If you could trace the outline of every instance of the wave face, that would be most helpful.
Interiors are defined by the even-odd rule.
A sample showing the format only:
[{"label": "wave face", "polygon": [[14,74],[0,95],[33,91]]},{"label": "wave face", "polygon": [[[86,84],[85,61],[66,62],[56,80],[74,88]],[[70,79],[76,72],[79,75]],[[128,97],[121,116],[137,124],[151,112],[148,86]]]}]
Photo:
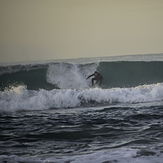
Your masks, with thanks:
[{"label": "wave face", "polygon": [[159,83],[163,81],[163,76],[162,72],[163,68],[163,62],[158,61],[152,62],[144,62],[140,61],[134,62],[127,62],[124,61],[120,62],[104,62],[100,63],[98,70],[101,72],[104,77],[104,79],[103,86],[104,84],[105,88],[112,87],[134,87],[139,85],[150,84]]},{"label": "wave face", "polygon": [[47,84],[46,77],[48,66],[49,65],[29,65],[23,66],[19,65],[3,67],[0,67],[0,79],[1,77],[0,84],[0,89],[3,90],[11,88],[13,86],[25,85],[29,90],[47,89],[47,90],[55,88],[56,87],[52,85],[48,83]]},{"label": "wave face", "polygon": [[47,90],[58,89],[86,89],[90,88],[91,83],[91,79],[87,80],[85,78],[96,71],[101,73],[104,79],[102,84],[102,88],[107,88],[105,89],[116,87],[124,88],[125,87],[133,87],[146,84],[152,84],[161,83],[163,80],[163,72],[162,74],[163,66],[163,62],[161,61],[148,62],[138,61],[120,61],[118,62],[102,62],[82,64],[66,63],[60,62],[62,63],[53,63],[38,65],[27,65],[22,66],[18,65],[14,66],[0,67],[0,90],[4,90],[13,86],[24,85],[26,86],[28,90],[36,90],[43,89]]}]

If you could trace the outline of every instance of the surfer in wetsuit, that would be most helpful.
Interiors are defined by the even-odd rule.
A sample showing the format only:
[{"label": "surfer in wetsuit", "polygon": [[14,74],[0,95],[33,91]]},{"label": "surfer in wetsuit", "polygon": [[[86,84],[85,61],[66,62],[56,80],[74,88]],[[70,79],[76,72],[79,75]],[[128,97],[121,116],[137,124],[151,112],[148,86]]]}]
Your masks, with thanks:
[{"label": "surfer in wetsuit", "polygon": [[[99,81],[100,81],[100,85],[99,83],[100,87],[103,79],[103,78],[101,74],[96,71],[94,73],[86,78],[86,80],[91,77],[94,76],[96,77],[92,78],[92,86],[96,85],[98,82]],[[94,80],[96,80],[96,83],[94,85]]]}]

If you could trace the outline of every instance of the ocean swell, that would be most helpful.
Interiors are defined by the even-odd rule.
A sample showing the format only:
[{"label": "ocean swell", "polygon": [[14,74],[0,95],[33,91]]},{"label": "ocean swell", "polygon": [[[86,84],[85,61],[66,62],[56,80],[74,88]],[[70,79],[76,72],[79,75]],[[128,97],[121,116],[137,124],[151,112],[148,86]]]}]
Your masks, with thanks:
[{"label": "ocean swell", "polygon": [[122,88],[127,87],[127,88],[134,87],[141,85],[145,85],[161,83],[163,82],[163,72],[162,74],[163,66],[163,62],[161,61],[146,62],[140,61],[117,61],[115,62],[101,62],[81,64],[58,62],[40,65],[31,65],[0,67],[0,90],[4,90],[13,86],[26,85],[28,90],[36,90],[43,89],[47,90],[58,89],[86,89],[90,88],[91,84],[91,79],[86,80],[87,77],[95,71],[97,71],[101,73],[104,79],[101,87],[106,89],[111,88],[118,87]]}]

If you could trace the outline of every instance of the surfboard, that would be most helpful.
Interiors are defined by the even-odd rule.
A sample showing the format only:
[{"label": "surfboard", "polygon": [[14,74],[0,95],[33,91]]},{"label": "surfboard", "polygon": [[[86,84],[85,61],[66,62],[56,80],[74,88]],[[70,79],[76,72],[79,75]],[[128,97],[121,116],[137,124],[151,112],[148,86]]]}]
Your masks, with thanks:
[{"label": "surfboard", "polygon": [[94,86],[90,85],[90,88],[100,88],[100,86],[96,85],[92,85]]}]

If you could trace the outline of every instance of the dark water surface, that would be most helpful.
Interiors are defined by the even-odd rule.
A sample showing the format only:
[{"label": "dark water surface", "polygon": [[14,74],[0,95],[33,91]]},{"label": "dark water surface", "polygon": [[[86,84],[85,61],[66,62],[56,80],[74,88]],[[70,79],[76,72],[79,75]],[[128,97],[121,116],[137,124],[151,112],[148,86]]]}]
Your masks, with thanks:
[{"label": "dark water surface", "polygon": [[114,107],[84,108],[62,109],[55,109],[44,111],[25,111],[9,113],[1,113],[0,116],[1,131],[0,152],[3,155],[10,155],[10,153],[20,156],[29,156],[47,154],[79,154],[106,149],[125,147],[136,147],[141,148],[158,147],[162,144],[163,130],[163,107],[152,106],[150,107],[128,107],[112,106]]}]

